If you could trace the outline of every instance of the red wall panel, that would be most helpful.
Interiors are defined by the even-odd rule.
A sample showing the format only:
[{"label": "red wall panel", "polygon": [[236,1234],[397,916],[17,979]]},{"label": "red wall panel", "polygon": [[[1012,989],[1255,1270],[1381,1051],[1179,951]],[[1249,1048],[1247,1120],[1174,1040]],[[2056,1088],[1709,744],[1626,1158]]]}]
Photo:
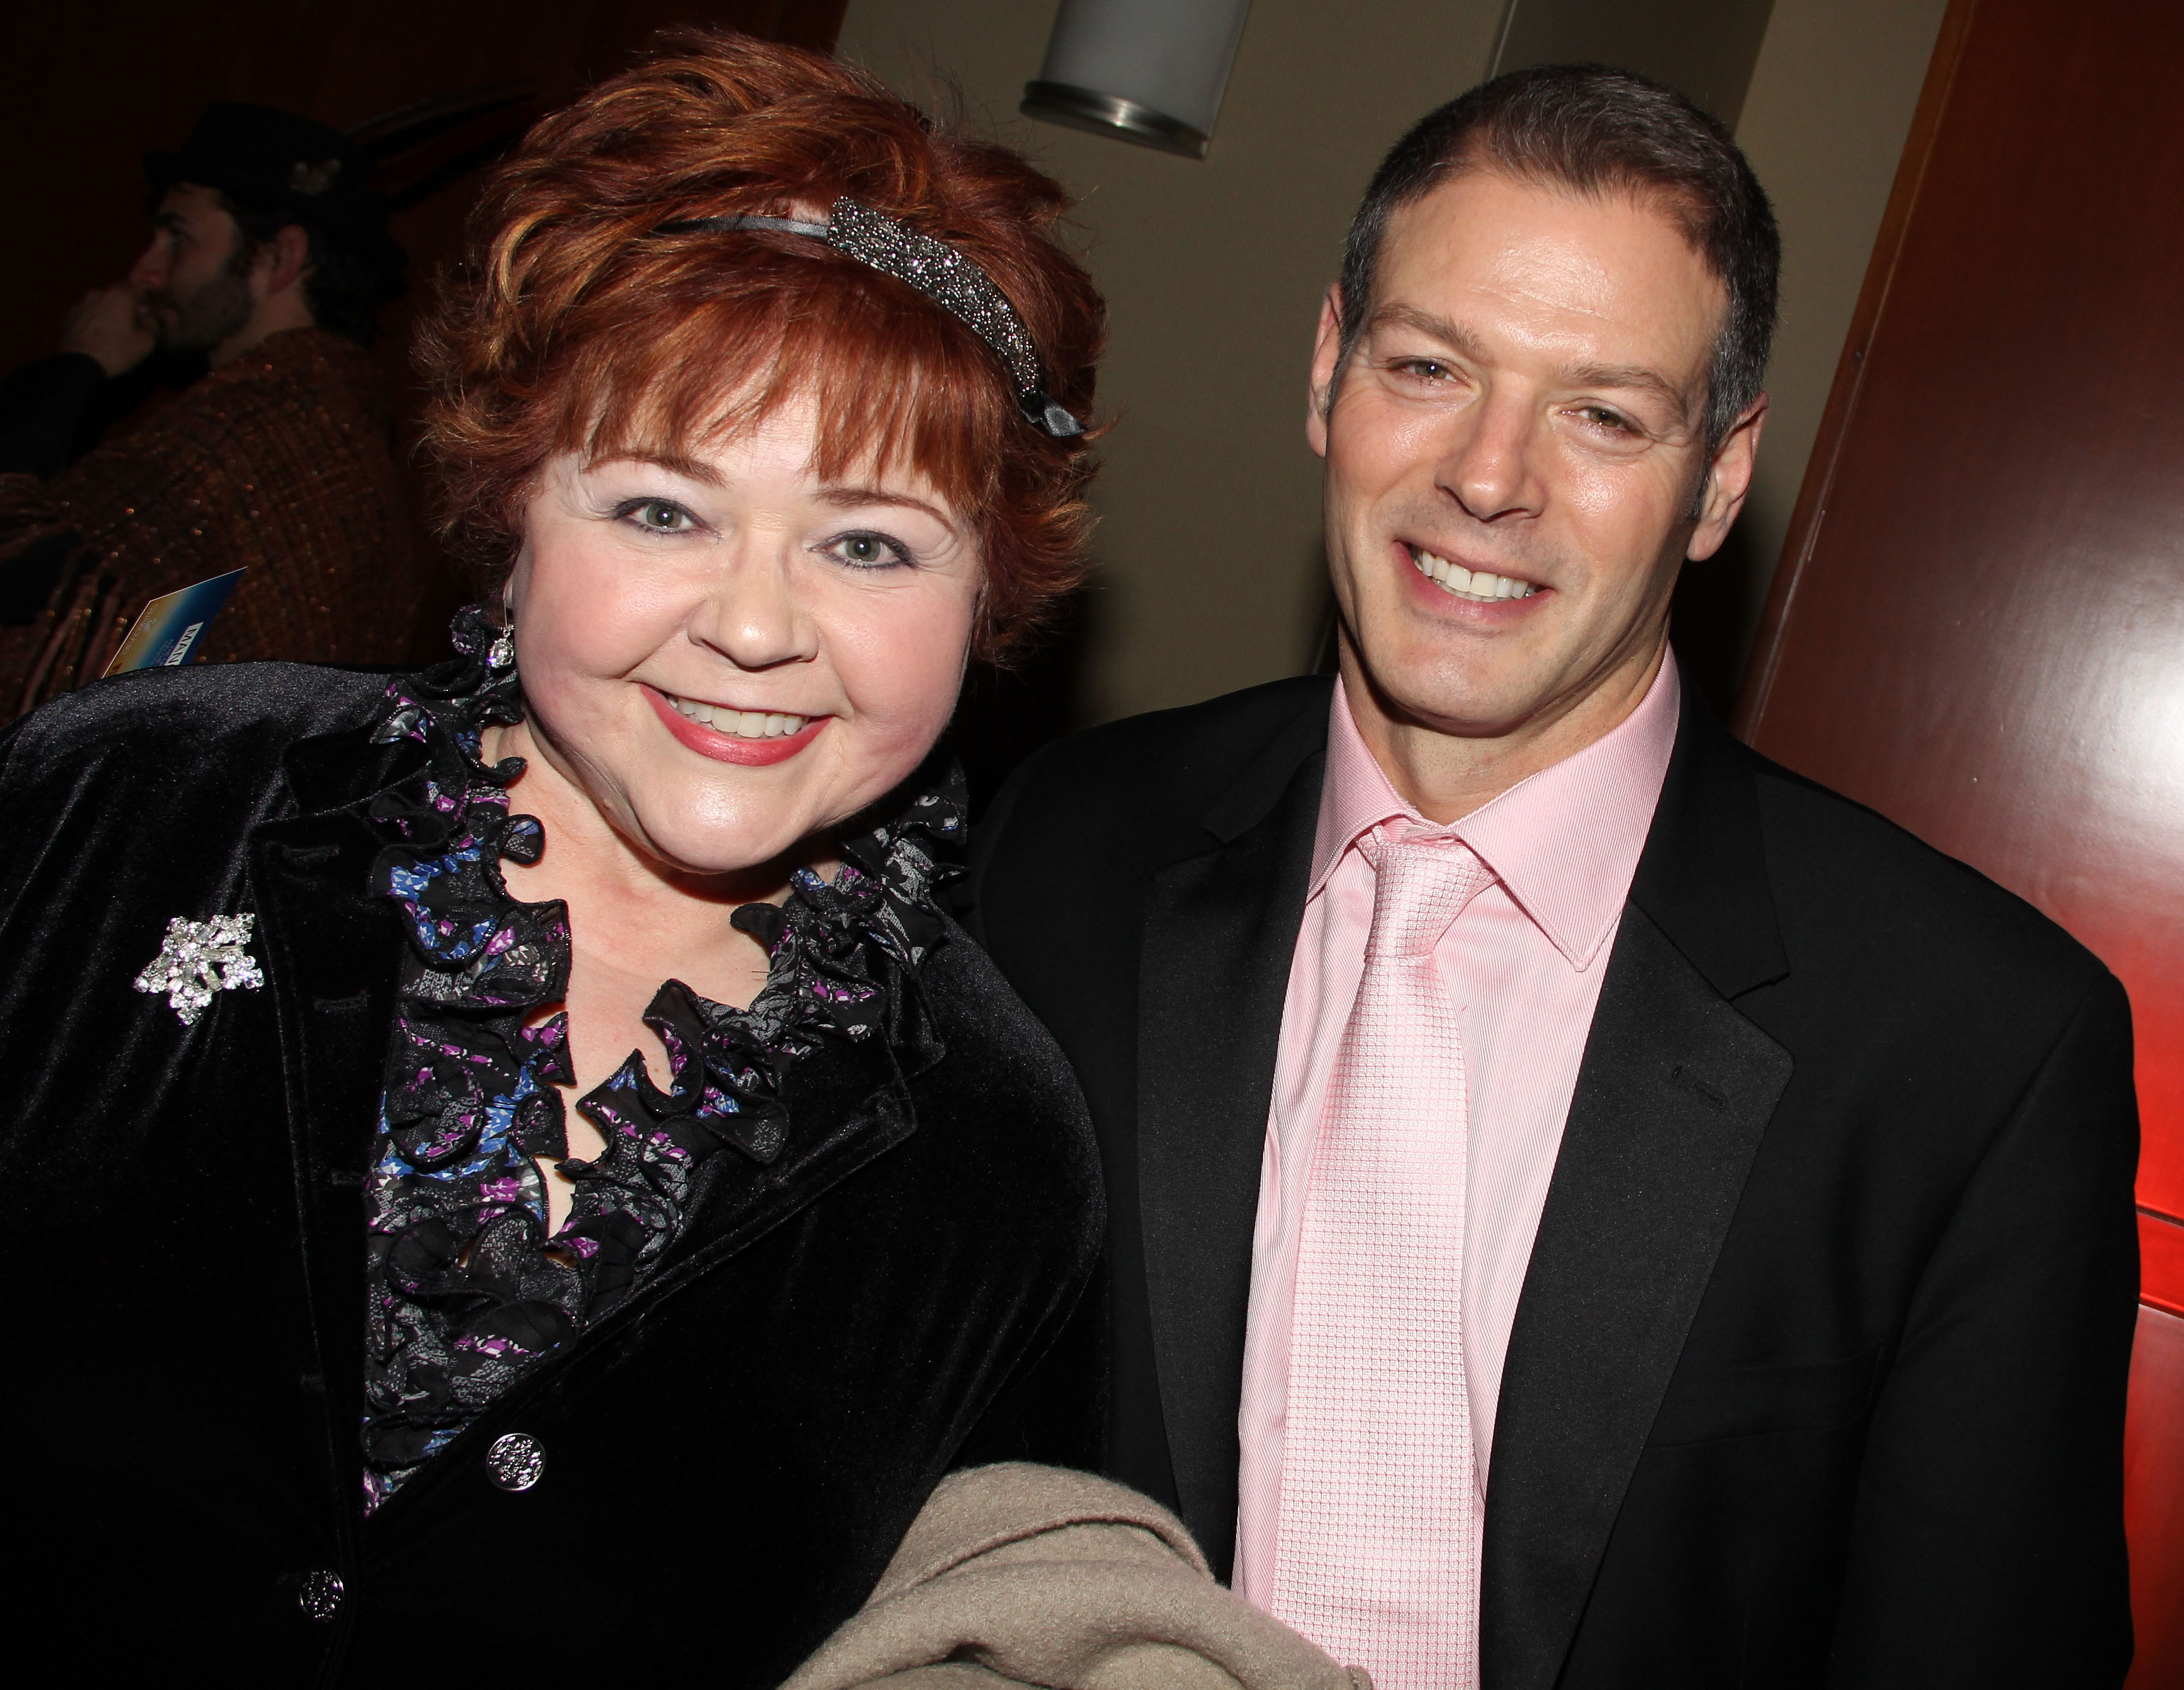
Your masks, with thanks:
[{"label": "red wall panel", "polygon": [[[2184,131],[2170,110],[2175,66],[2184,62],[2184,6],[2086,6],[2067,0],[1958,0],[1947,27],[1779,574],[1740,715],[1740,728],[1761,751],[1880,810],[2043,907],[2107,961],[2132,996],[2144,1135],[2139,1198],[2151,1211],[2184,1218]],[[2184,1308],[2184,1262],[2149,1259],[2148,1288],[2168,1308]]]},{"label": "red wall panel", "polygon": [[2138,1187],[2143,1292],[2125,1451],[2137,1654],[2130,1690],[2184,1690],[2184,127],[2174,120],[2175,67],[2184,63],[2184,5],[2050,0],[1953,0],[1805,482],[1738,713],[1738,730],[1763,752],[1870,805],[2037,903],[2101,955],[2132,998],[2143,1140]]}]

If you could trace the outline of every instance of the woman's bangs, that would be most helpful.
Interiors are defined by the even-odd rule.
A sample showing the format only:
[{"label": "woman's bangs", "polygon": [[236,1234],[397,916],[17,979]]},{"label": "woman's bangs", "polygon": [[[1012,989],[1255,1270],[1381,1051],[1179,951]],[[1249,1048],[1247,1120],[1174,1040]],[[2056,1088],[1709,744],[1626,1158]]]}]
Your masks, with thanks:
[{"label": "woman's bangs", "polygon": [[596,396],[591,414],[564,416],[565,448],[598,459],[633,449],[680,459],[763,424],[782,410],[808,402],[816,415],[814,474],[828,484],[906,472],[922,480],[967,520],[978,523],[991,507],[1001,429],[1015,420],[1005,378],[992,354],[965,329],[915,297],[899,302],[889,297],[897,286],[828,263],[803,286],[727,285],[681,314],[657,313],[584,340],[597,364],[563,390]]}]

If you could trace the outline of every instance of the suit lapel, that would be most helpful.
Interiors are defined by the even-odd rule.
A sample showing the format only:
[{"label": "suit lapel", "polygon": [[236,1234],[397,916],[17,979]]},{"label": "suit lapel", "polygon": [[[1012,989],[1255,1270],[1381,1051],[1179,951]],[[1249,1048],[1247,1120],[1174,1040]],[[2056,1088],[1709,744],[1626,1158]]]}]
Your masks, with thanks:
[{"label": "suit lapel", "polygon": [[1736,748],[1687,687],[1676,751],[1611,957],[1513,1327],[1504,1372],[1489,1484],[1481,1612],[1481,1682],[1491,1690],[1549,1690],[1561,1671],[1620,1505],[1736,1209],[1754,1154],[1791,1070],[1790,1055],[1744,1018],[1730,1000],[1786,972],[1768,887],[1752,781]]},{"label": "suit lapel", "polygon": [[1139,1044],[1139,1175],[1144,1245],[1161,1406],[1182,1515],[1223,1576],[1232,1554],[1239,1465],[1237,1421],[1258,1186],[1284,1002],[1308,881],[1324,764],[1326,706],[1322,694],[1219,798],[1202,820],[1215,848],[1156,871],[1148,887],[1141,950]]}]

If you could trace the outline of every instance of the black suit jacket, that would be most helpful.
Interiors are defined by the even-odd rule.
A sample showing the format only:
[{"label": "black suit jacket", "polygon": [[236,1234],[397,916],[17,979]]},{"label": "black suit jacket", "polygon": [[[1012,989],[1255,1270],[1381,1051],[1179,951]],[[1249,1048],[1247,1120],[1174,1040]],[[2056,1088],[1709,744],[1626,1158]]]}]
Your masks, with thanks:
[{"label": "black suit jacket", "polygon": [[[1613,947],[1510,1342],[1490,1465],[1480,1626],[1486,1687],[2116,1686],[2130,1656],[2120,1445],[2137,1276],[2131,1189],[2137,1143],[2126,998],[2100,963],[2026,904],[1875,815],[1758,757],[1687,701],[1664,789]],[[1094,1109],[1111,1201],[1105,1303],[1110,1470],[1177,1507],[1222,1568],[1233,1554],[1241,1363],[1256,1191],[1287,976],[1305,896],[1324,764],[1329,681],[1306,678],[1112,725],[1049,748],[998,798],[974,850],[973,929],[1071,1058]]]},{"label": "black suit jacket", "polygon": [[[0,745],[0,1204],[13,1284],[0,1415],[0,1513],[18,1552],[0,1588],[0,1632],[21,1660],[49,1659],[55,1682],[118,1685],[170,1679],[179,1661],[236,1684],[774,1686],[864,1600],[936,1480],[967,1454],[1009,1454],[1006,1387],[1059,1331],[1096,1256],[1101,1221],[1092,1132],[1063,1057],[974,945],[954,933],[892,997],[885,1037],[827,1047],[787,1072],[788,1148],[766,1168],[727,1151],[704,1165],[684,1234],[636,1292],[515,1383],[367,1520],[359,1507],[365,1266],[364,1187],[387,1055],[403,924],[368,876],[384,832],[369,821],[370,797],[417,767],[419,747],[370,743],[385,678],[271,664],[146,671],[73,693],[26,718]],[[167,919],[251,910],[263,988],[220,992],[192,1026],[131,981],[159,951]],[[486,1451],[512,1431],[543,1445],[543,1476],[513,1494],[489,1482]],[[314,1623],[297,1599],[312,1571],[337,1574],[346,1594],[332,1617]]]}]

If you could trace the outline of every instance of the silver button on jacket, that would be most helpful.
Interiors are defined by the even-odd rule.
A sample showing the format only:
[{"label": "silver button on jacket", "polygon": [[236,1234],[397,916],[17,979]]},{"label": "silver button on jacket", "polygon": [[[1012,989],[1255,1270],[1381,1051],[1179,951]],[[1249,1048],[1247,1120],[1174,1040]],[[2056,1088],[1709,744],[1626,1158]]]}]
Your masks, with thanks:
[{"label": "silver button on jacket", "polygon": [[529,1434],[513,1432],[502,1435],[491,1446],[484,1459],[488,1475],[496,1486],[508,1492],[524,1492],[537,1485],[543,1475],[545,1457],[542,1443]]},{"label": "silver button on jacket", "polygon": [[304,1575],[298,1592],[298,1604],[305,1615],[313,1621],[326,1622],[336,1618],[345,1594],[344,1582],[337,1573],[326,1569],[315,1569]]}]

